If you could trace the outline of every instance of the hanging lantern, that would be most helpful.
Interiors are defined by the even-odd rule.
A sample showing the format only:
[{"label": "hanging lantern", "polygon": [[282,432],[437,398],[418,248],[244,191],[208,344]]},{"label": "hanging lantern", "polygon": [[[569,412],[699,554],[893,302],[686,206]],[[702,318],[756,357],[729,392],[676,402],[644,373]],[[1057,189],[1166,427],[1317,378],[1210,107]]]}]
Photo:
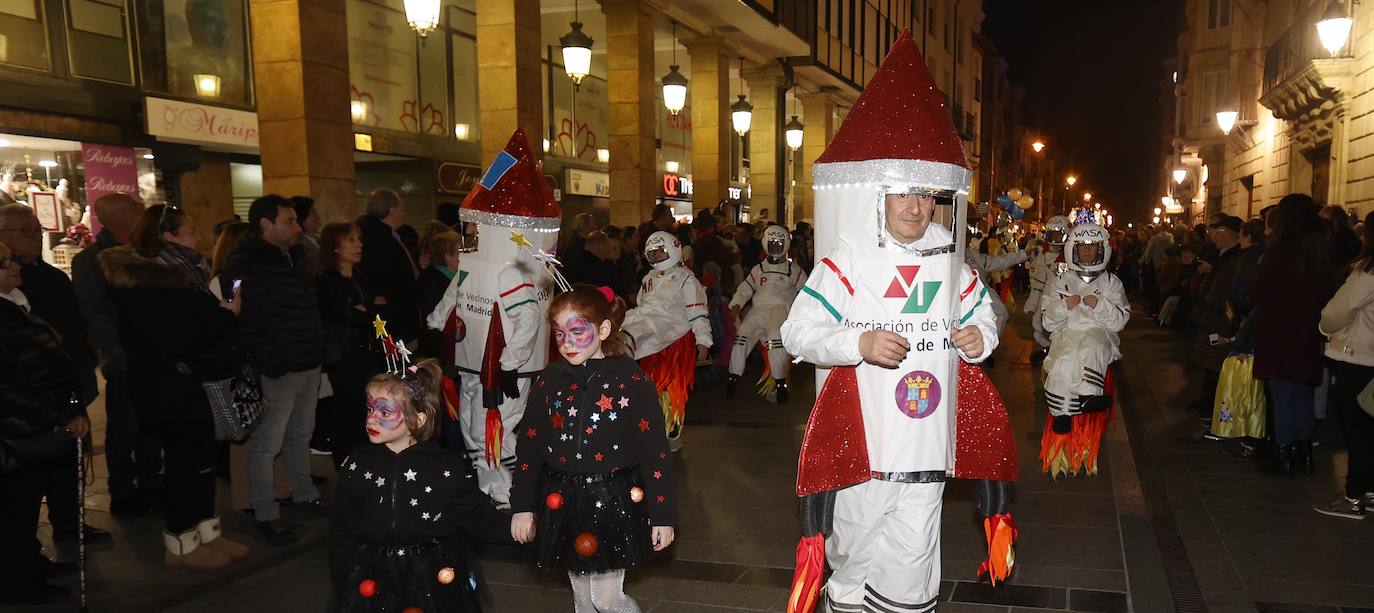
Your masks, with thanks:
[{"label": "hanging lantern", "polygon": [[1332,0],[1320,21],[1315,24],[1323,47],[1334,57],[1344,48],[1349,37],[1353,22],[1346,10],[1342,0]]},{"label": "hanging lantern", "polygon": [[662,91],[665,108],[673,115],[679,114],[685,107],[687,92],[687,88],[689,81],[679,70],[680,66],[676,62],[676,24],[675,20],[672,24],[672,61],[670,65],[670,71],[662,77]]},{"label": "hanging lantern", "polygon": [[221,77],[214,74],[194,74],[193,79],[197,93],[200,97],[209,98],[215,98],[219,97],[221,88]]},{"label": "hanging lantern", "polygon": [[798,119],[797,115],[792,115],[790,120],[785,124],[784,129],[786,144],[793,152],[800,148],[803,142],[804,126]]},{"label": "hanging lantern", "polygon": [[[737,101],[730,106],[733,129],[742,137],[749,131],[751,123],[753,106],[747,100],[745,95],[741,93],[738,97]],[[744,84],[742,75],[743,69],[743,59],[741,56],[740,61],[740,89],[743,90]]]},{"label": "hanging lantern", "polygon": [[591,55],[591,50],[594,40],[582,31],[583,24],[577,20],[577,5],[575,1],[574,8],[575,13],[574,20],[570,24],[571,30],[559,39],[564,62],[565,72],[575,85],[580,85],[581,80],[590,73]]},{"label": "hanging lantern", "polygon": [[437,28],[439,22],[440,6],[440,0],[404,0],[404,8],[408,25],[422,39]]}]

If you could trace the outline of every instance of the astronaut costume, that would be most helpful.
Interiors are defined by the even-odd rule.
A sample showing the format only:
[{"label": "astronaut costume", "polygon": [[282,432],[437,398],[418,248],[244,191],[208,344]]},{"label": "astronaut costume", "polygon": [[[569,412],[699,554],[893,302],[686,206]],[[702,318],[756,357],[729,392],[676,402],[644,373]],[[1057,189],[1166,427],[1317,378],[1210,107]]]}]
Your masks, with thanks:
[{"label": "astronaut costume", "polygon": [[[970,173],[964,150],[910,33],[904,31],[814,168],[818,248],[824,253],[780,328],[786,350],[829,371],[810,416],[799,462],[797,493],[802,497],[803,533],[789,611],[809,611],[823,600],[827,611],[930,611],[937,605],[940,577],[940,528],[945,478],[978,478],[978,505],[985,515],[991,555],[984,566],[995,582],[1007,577],[1015,528],[1006,509],[1006,482],[1015,478],[1014,441],[1002,402],[977,364],[998,346],[997,326],[988,290],[964,260],[962,237],[956,239],[946,227],[962,228]],[[901,244],[888,232],[885,197],[902,194],[935,197],[934,217],[916,242]],[[883,329],[904,336],[911,348],[896,369],[864,362],[859,346],[862,334]],[[951,341],[952,326],[979,331],[984,345],[979,355],[964,355]],[[833,571],[822,589],[823,561],[827,556]]]},{"label": "astronaut costume", "polygon": [[1045,286],[1058,277],[1063,270],[1062,250],[1065,238],[1070,228],[1070,221],[1066,216],[1058,215],[1051,218],[1045,225],[1043,232],[1046,249],[1030,262],[1030,292],[1023,311],[1032,315],[1032,326],[1035,340],[1043,352],[1050,347],[1050,336],[1045,332],[1041,318],[1041,299]]},{"label": "astronaut costume", "polygon": [[[1013,251],[996,254],[984,254],[975,249],[968,249],[965,253],[965,261],[985,283],[997,273],[1002,273],[1009,270],[1013,267],[1024,262],[1028,259],[1028,253],[1024,251]],[[989,291],[989,295],[996,318],[997,332],[999,336],[1006,326],[1010,316],[1006,306],[997,291]]]},{"label": "astronaut costume", "polygon": [[[1042,469],[1055,477],[1086,470],[1088,474],[1096,474],[1100,439],[1110,417],[1111,400],[1107,372],[1112,362],[1121,358],[1119,332],[1129,320],[1130,308],[1122,284],[1114,274],[1104,271],[1111,256],[1108,232],[1096,223],[1081,223],[1070,231],[1065,247],[1068,271],[1047,285],[1041,300],[1044,328],[1051,336],[1050,350],[1045,362],[1045,393],[1050,415],[1042,442]],[[1092,296],[1096,304],[1086,302]]]},{"label": "astronaut costume", "polygon": [[515,457],[515,430],[523,415],[530,383],[547,366],[549,341],[548,308],[554,280],[533,253],[555,248],[562,214],[535,163],[523,131],[518,130],[461,205],[461,221],[478,224],[477,251],[465,254],[441,301],[427,318],[427,326],[444,332],[445,341],[453,346],[453,370],[458,371],[458,412],[466,453],[476,469],[480,489],[499,504],[508,504]]},{"label": "astronaut costume", "polygon": [[705,289],[690,269],[682,264],[682,247],[678,239],[670,233],[658,230],[645,241],[644,255],[653,268],[642,281],[636,307],[626,313],[622,329],[633,357],[641,361],[641,367],[654,382],[664,407],[666,427],[674,439],[680,434],[687,394],[693,387],[698,346],[710,347],[713,342]]},{"label": "astronaut costume", "polygon": [[807,279],[805,271],[787,256],[791,236],[782,226],[771,225],[763,232],[763,242],[767,259],[752,268],[749,274],[737,288],[729,306],[730,310],[752,303],[752,308],[740,325],[732,350],[726,396],[733,396],[736,384],[743,373],[746,359],[755,343],[763,341],[767,365],[764,383],[771,374],[772,386],[763,385],[765,397],[770,387],[779,403],[788,400],[787,377],[789,358],[782,342],[780,327],[787,317],[788,311]]}]

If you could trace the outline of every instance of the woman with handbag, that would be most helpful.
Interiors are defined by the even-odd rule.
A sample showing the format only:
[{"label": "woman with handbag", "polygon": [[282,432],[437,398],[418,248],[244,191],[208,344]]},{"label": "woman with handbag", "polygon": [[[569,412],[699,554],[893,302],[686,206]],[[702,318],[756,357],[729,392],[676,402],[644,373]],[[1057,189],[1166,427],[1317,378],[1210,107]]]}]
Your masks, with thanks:
[{"label": "woman with handbag", "polygon": [[165,563],[173,568],[217,570],[248,554],[248,547],[221,536],[219,519],[215,514],[215,467],[219,446],[215,441],[210,402],[202,383],[237,377],[242,363],[230,340],[240,306],[235,294],[228,300],[217,300],[204,285],[193,256],[183,249],[175,249],[177,258],[160,257],[177,241],[195,235],[192,219],[179,209],[156,205],[146,209],[133,228],[128,245],[104,250],[99,257],[118,310],[119,329],[129,353],[129,378],[139,420],[157,433],[163,448],[165,470],[163,492]]},{"label": "woman with handbag", "polygon": [[18,288],[21,283],[20,260],[0,242],[0,347],[5,348],[0,353],[0,385],[0,569],[0,605],[42,605],[69,599],[70,589],[46,583],[42,574],[43,562],[34,544],[43,489],[51,464],[75,461],[75,443],[90,429],[78,403],[73,402],[80,390],[76,368],[63,351],[57,334],[50,326],[30,313],[27,299]]},{"label": "woman with handbag", "polygon": [[1355,519],[1361,519],[1374,508],[1374,416],[1363,408],[1358,398],[1374,378],[1374,212],[1365,217],[1363,232],[1363,247],[1348,278],[1322,311],[1319,328],[1328,338],[1325,355],[1333,379],[1328,403],[1339,416],[1348,451],[1347,473],[1344,491],[1334,496],[1331,501],[1314,505],[1314,510],[1325,515]]},{"label": "woman with handbag", "polygon": [[381,369],[377,353],[369,351],[373,330],[373,314],[368,310],[364,295],[354,277],[354,268],[362,259],[361,231],[356,225],[349,223],[332,223],[323,228],[320,235],[321,273],[316,279],[318,301],[325,327],[324,373],[333,391],[329,407],[320,413],[328,422],[325,430],[330,438],[332,455],[337,467],[352,449],[366,442],[365,422],[367,414],[365,386],[370,377]]}]

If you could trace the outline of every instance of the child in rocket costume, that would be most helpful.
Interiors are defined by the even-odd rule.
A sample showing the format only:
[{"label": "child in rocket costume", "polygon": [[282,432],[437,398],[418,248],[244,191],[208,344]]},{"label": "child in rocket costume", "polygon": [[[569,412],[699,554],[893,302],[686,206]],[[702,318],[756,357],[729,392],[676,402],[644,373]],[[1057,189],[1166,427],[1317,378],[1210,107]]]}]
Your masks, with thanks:
[{"label": "child in rocket costume", "polygon": [[1101,436],[1109,420],[1112,403],[1109,375],[1110,364],[1121,358],[1119,332],[1129,320],[1130,308],[1122,284],[1114,274],[1104,271],[1112,254],[1107,231],[1095,223],[1082,223],[1070,230],[1065,247],[1065,256],[1068,270],[1046,286],[1040,302],[1044,328],[1051,336],[1050,350],[1045,362],[1045,395],[1049,409],[1049,420],[1044,431],[1040,456],[1043,471],[1057,477],[1085,470],[1090,475],[1096,475]]},{"label": "child in rocket costume", "polygon": [[687,396],[694,384],[696,363],[706,354],[713,342],[705,289],[690,269],[683,265],[681,242],[670,233],[660,230],[649,236],[644,245],[645,259],[653,268],[642,281],[635,308],[627,311],[622,329],[632,356],[639,361],[645,373],[654,383],[660,396],[669,437],[675,440],[680,436]]},{"label": "child in rocket costume", "polygon": [[[996,583],[1008,577],[1016,529],[1007,510],[1007,482],[1015,478],[1015,447],[1005,407],[995,389],[977,365],[997,347],[996,323],[986,287],[963,261],[964,242],[947,228],[963,228],[970,173],[963,147],[910,33],[904,30],[814,168],[818,262],[781,329],[786,350],[829,371],[809,419],[799,461],[797,492],[802,498],[803,533],[788,611],[812,611],[823,592],[827,611],[931,611],[939,598],[942,495],[946,478],[975,478],[990,554],[981,569]],[[827,555],[833,571],[823,589],[820,585]]]},{"label": "child in rocket costume", "polygon": [[1050,345],[1050,339],[1043,326],[1041,316],[1041,300],[1046,284],[1050,283],[1061,274],[1063,263],[1062,253],[1064,241],[1071,225],[1067,216],[1057,215],[1048,221],[1042,231],[1045,249],[1030,262],[1030,292],[1023,311],[1032,315],[1032,326],[1035,340],[1039,347],[1032,355],[1032,361],[1038,361],[1043,358]]},{"label": "child in rocket costume", "polygon": [[787,376],[789,359],[781,339],[780,328],[791,306],[807,279],[805,271],[787,257],[791,236],[782,226],[770,225],[763,232],[763,241],[766,259],[755,266],[737,289],[728,307],[737,321],[744,305],[752,303],[752,308],[740,325],[732,350],[725,396],[732,397],[737,383],[743,373],[746,359],[755,343],[763,341],[766,370],[761,381],[761,394],[765,396],[772,392],[779,403],[788,401]]},{"label": "child in rocket costume", "polygon": [[426,320],[430,327],[444,332],[446,347],[453,347],[452,364],[458,373],[458,390],[446,390],[449,404],[456,408],[467,452],[476,469],[480,489],[499,504],[508,504],[515,453],[515,429],[521,421],[531,381],[545,368],[549,355],[549,327],[546,315],[554,280],[532,253],[555,248],[562,212],[532,156],[524,131],[517,130],[461,206],[460,220],[478,225],[477,251],[465,255],[442,300]]}]

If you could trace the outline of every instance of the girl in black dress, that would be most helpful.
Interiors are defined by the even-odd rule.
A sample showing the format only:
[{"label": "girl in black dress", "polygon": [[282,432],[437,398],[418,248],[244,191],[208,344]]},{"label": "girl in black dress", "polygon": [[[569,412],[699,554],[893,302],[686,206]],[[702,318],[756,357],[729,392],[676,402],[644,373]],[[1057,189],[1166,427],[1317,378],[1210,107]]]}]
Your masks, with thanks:
[{"label": "girl in black dress", "polygon": [[518,433],[517,462],[511,495],[511,536],[523,543],[535,541],[539,568],[568,572],[578,613],[636,613],[641,609],[622,589],[626,570],[642,565],[673,542],[676,504],[662,412],[654,387],[634,361],[626,356],[619,334],[626,304],[608,289],[579,284],[552,299],[550,315],[557,347],[565,361],[551,364],[534,384]]}]

